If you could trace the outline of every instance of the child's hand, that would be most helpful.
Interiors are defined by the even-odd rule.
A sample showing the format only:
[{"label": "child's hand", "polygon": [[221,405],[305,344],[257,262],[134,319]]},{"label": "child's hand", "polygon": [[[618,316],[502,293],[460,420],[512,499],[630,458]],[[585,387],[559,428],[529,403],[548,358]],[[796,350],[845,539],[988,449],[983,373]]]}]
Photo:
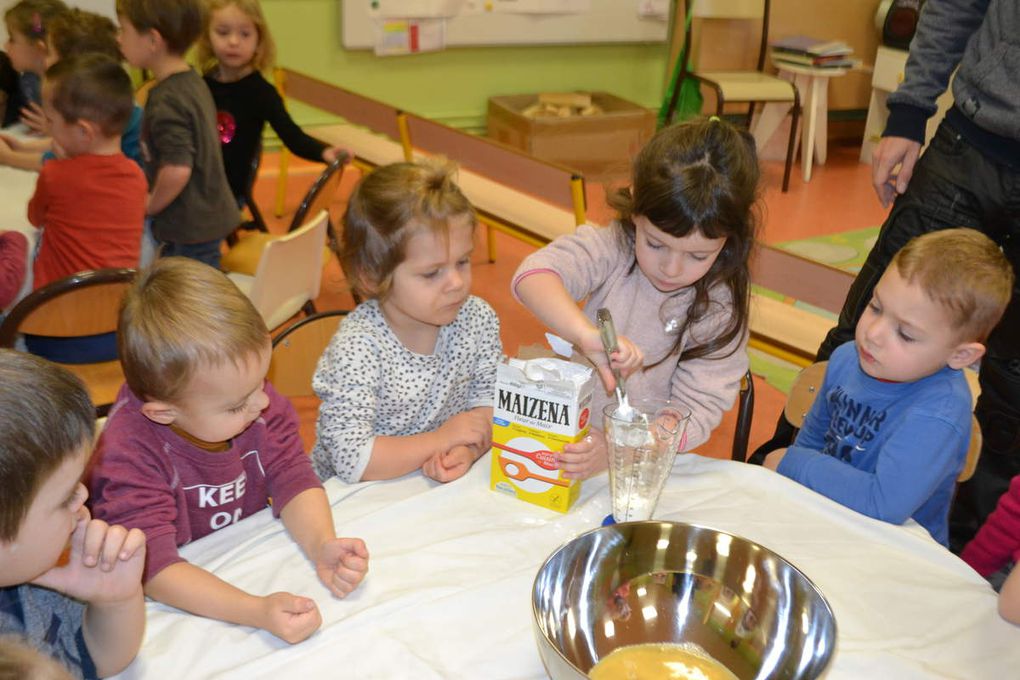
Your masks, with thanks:
[{"label": "child's hand", "polygon": [[783,459],[787,450],[784,446],[784,448],[777,449],[769,453],[766,457],[762,465],[766,468],[777,471],[782,459]]},{"label": "child's hand", "polygon": [[277,592],[262,598],[261,628],[291,644],[299,642],[307,638],[321,626],[321,616],[315,602],[311,599],[284,592]]},{"label": "child's hand", "polygon": [[579,348],[595,365],[608,392],[614,391],[616,387],[616,382],[611,369],[616,367],[624,378],[639,370],[643,364],[644,357],[642,352],[628,337],[621,335],[617,336],[618,349],[607,359],[598,330],[594,326],[579,340]]},{"label": "child's hand", "polygon": [[13,136],[4,133],[0,133],[0,148],[4,151],[16,151],[20,150],[21,144],[20,140]]},{"label": "child's hand", "polygon": [[52,143],[51,150],[55,157],[59,159],[64,159],[68,157],[62,145],[54,139]]},{"label": "child's hand", "polygon": [[325,586],[337,597],[344,597],[355,589],[363,579],[368,569],[369,554],[362,539],[338,537],[322,545],[316,565],[317,575]]},{"label": "child's hand", "polygon": [[20,112],[21,116],[21,121],[29,128],[31,132],[44,136],[49,134],[49,123],[43,110],[39,104],[33,102],[22,108]]},{"label": "child's hand", "polygon": [[586,479],[608,467],[608,455],[604,433],[592,427],[588,435],[580,441],[565,445],[562,450],[557,456],[557,461],[566,478],[573,479]]},{"label": "child's hand", "polygon": [[484,409],[472,409],[458,414],[450,418],[438,428],[436,432],[441,438],[441,449],[446,452],[457,446],[474,446],[481,450],[487,450],[491,444],[492,425],[491,416],[486,413]]},{"label": "child's hand", "polygon": [[423,464],[422,471],[428,477],[438,482],[445,483],[455,480],[463,476],[470,468],[476,459],[475,451],[472,447],[462,446],[454,446],[449,451],[435,454]]},{"label": "child's hand", "polygon": [[332,163],[343,154],[347,154],[349,159],[353,159],[356,155],[348,149],[338,146],[325,149],[322,154],[323,161],[328,164]]},{"label": "child's hand", "polygon": [[103,604],[125,601],[141,592],[141,579],[145,558],[145,534],[139,529],[129,530],[119,525],[109,525],[104,521],[90,518],[88,510],[83,507],[77,526],[72,534],[69,558],[66,564],[52,568],[33,581],[37,585],[53,589],[85,602]]}]

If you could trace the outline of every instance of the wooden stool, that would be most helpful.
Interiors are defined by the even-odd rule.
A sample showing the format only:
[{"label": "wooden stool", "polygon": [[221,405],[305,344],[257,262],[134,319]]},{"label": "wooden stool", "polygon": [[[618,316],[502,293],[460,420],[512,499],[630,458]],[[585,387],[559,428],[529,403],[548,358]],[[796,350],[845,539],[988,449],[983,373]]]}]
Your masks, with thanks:
[{"label": "wooden stool", "polygon": [[[827,154],[827,135],[828,83],[830,78],[843,75],[848,72],[850,68],[825,68],[774,62],[779,71],[779,77],[794,82],[800,94],[804,110],[801,141],[803,178],[806,183],[811,179],[813,161],[817,160],[819,165],[825,165]],[[770,103],[765,105],[752,130],[758,148],[762,149],[780,126],[788,113],[782,106]]]}]

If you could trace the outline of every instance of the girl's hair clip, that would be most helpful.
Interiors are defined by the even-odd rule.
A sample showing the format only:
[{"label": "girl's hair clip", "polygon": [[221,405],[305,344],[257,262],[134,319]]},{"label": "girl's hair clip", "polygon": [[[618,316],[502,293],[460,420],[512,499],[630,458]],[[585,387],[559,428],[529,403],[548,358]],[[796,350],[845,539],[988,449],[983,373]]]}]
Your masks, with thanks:
[{"label": "girl's hair clip", "polygon": [[31,29],[34,35],[42,35],[44,31],[43,30],[42,18],[40,12],[34,12],[32,15],[32,24]]},{"label": "girl's hair clip", "polygon": [[716,115],[713,115],[709,117],[709,121],[712,122],[720,122],[720,118]]}]

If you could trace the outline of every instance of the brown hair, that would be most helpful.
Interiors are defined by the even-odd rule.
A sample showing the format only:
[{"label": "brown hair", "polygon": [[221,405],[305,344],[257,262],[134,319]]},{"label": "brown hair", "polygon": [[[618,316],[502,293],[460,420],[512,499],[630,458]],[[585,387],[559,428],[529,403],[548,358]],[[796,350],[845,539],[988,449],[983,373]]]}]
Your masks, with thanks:
[{"label": "brown hair", "polygon": [[0,639],[0,680],[72,680],[72,676],[65,667],[51,657],[47,656],[32,646],[24,639],[14,635],[2,635]]},{"label": "brown hair", "polygon": [[63,368],[33,355],[9,349],[0,349],[0,485],[0,541],[7,542],[13,541],[40,487],[58,467],[91,443],[95,426],[95,411],[84,385],[78,378]]},{"label": "brown hair", "polygon": [[214,12],[232,5],[237,7],[253,22],[258,34],[257,46],[251,63],[255,70],[262,72],[270,70],[275,65],[276,51],[275,44],[258,0],[203,0],[203,27],[197,43],[197,58],[200,69],[204,72],[214,69],[218,63],[212,47],[210,35],[212,16]]},{"label": "brown hair", "polygon": [[183,55],[195,41],[201,31],[202,22],[201,9],[199,0],[116,0],[116,14],[124,17],[140,32],[155,30],[160,34],[170,52],[177,55]]},{"label": "brown hair", "polygon": [[50,46],[61,59],[78,56],[87,53],[101,53],[119,62],[123,59],[117,40],[117,27],[108,17],[77,8],[74,8],[57,16],[50,22],[48,39]]},{"label": "brown hair", "polygon": [[229,361],[239,366],[252,354],[262,351],[269,342],[269,332],[261,316],[246,296],[221,271],[185,257],[159,258],[150,268],[141,272],[122,302],[117,334],[119,354],[127,383],[136,396],[143,400],[175,401],[183,393],[196,371],[203,366],[219,366]]},{"label": "brown hair", "polygon": [[344,228],[337,253],[346,276],[357,294],[366,298],[383,298],[389,290],[394,269],[404,260],[406,242],[417,229],[425,229],[433,233],[447,235],[450,219],[469,214],[474,221],[474,209],[454,181],[455,166],[444,159],[414,163],[397,163],[381,167],[362,179],[352,193],[343,220]]},{"label": "brown hair", "polygon": [[959,333],[961,341],[984,342],[1001,318],[1011,298],[1015,274],[1008,260],[992,239],[977,230],[966,228],[955,228],[931,232],[914,238],[895,254],[889,266],[896,266],[899,273],[908,283],[919,285],[930,299],[940,305],[947,313],[953,326]]},{"label": "brown hair", "polygon": [[55,110],[69,123],[86,120],[97,124],[105,136],[112,137],[122,134],[128,125],[134,108],[133,87],[130,77],[119,62],[104,54],[87,53],[82,56],[62,59],[47,69],[45,76],[47,82],[53,86],[52,103]]},{"label": "brown hair", "polygon": [[[660,362],[680,351],[677,361],[705,357],[721,349],[746,332],[749,312],[749,257],[754,245],[757,226],[756,212],[760,172],[753,139],[749,133],[716,117],[680,123],[660,130],[637,155],[633,167],[632,186],[610,194],[606,199],[617,211],[624,246],[633,251],[635,240],[634,216],[644,216],[657,228],[673,237],[683,237],[698,232],[708,239],[726,238],[726,243],[709,271],[693,285],[695,295],[687,316],[679,329],[675,347]],[[726,286],[734,312],[718,337],[681,349],[687,329],[713,312],[710,291],[717,285]]]},{"label": "brown hair", "polygon": [[6,11],[4,16],[9,32],[16,32],[32,40],[36,40],[45,42],[50,22],[59,15],[68,11],[67,5],[60,0],[21,0]]}]

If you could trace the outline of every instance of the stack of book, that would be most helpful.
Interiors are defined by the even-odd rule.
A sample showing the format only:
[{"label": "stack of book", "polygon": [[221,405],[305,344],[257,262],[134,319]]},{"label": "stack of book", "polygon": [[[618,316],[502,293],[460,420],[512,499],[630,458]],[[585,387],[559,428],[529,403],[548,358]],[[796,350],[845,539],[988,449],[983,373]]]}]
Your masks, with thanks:
[{"label": "stack of book", "polygon": [[837,40],[827,41],[804,35],[797,35],[773,42],[770,46],[772,61],[778,66],[789,64],[826,68],[849,68],[855,66],[856,60],[852,57],[853,49],[843,41]]}]

